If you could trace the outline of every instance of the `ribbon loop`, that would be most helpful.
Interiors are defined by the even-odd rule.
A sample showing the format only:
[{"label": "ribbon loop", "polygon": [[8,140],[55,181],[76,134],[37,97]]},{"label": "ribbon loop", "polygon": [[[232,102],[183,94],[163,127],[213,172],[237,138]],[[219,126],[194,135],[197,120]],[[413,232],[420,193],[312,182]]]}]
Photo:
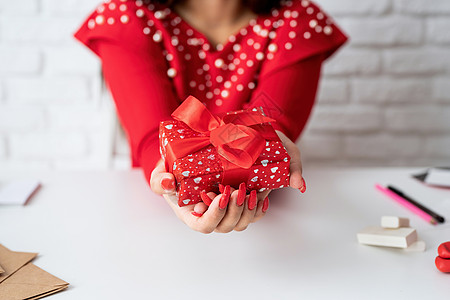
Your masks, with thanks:
[{"label": "ribbon loop", "polygon": [[254,163],[263,149],[264,147],[265,140],[255,129],[241,125],[236,125],[229,123],[231,124],[226,124],[212,131],[210,137],[211,143],[218,149],[218,153],[232,163],[246,169],[251,167]]},{"label": "ribbon loop", "polygon": [[211,144],[215,147],[220,155],[233,165],[246,169],[249,169],[255,162],[264,148],[266,137],[260,133],[264,133],[264,126],[260,125],[276,120],[267,117],[256,111],[242,111],[229,113],[221,118],[212,114],[199,100],[190,95],[172,114],[173,118],[184,123],[194,131],[204,134],[206,136],[197,136],[171,142],[172,146],[169,155],[173,158],[179,158],[195,152]]},{"label": "ribbon loop", "polygon": [[211,114],[210,112],[199,100],[192,96],[190,96],[170,115],[177,120],[182,121],[195,131],[203,133],[207,133],[216,128],[220,126],[220,119]]}]

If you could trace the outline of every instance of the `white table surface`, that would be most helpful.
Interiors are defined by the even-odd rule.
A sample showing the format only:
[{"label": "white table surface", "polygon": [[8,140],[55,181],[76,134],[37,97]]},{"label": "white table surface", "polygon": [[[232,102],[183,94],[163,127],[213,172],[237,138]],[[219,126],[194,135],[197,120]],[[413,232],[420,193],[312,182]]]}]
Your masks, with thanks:
[{"label": "white table surface", "polygon": [[[434,261],[439,243],[450,240],[450,223],[434,226],[428,224],[374,189],[374,183],[393,184],[450,219],[450,190],[429,188],[408,176],[419,169],[387,169],[322,169],[305,171],[308,187],[306,195],[290,188],[273,194],[267,216],[241,233],[203,235],[191,230],[177,219],[163,199],[150,191],[140,171],[64,172],[25,174],[0,174],[0,181],[22,178],[39,178],[44,186],[26,206],[0,206],[0,243],[13,250],[41,253],[33,263],[70,283],[69,289],[48,299],[291,299],[441,299],[447,299],[450,291],[450,274],[441,273],[435,268]],[[420,238],[427,243],[427,251],[417,253],[407,253],[402,250],[358,245],[355,234],[367,225],[378,225],[382,215],[395,215],[409,217]]]}]

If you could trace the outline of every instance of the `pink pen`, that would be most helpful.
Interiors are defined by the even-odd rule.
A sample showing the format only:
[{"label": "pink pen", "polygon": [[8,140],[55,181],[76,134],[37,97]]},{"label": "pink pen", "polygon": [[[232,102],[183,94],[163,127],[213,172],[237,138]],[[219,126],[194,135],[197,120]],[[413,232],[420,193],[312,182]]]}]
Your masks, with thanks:
[{"label": "pink pen", "polygon": [[404,199],[390,190],[384,187],[379,184],[375,184],[375,188],[391,198],[392,199],[401,205],[407,208],[414,213],[429,223],[436,225],[437,221],[431,216]]}]

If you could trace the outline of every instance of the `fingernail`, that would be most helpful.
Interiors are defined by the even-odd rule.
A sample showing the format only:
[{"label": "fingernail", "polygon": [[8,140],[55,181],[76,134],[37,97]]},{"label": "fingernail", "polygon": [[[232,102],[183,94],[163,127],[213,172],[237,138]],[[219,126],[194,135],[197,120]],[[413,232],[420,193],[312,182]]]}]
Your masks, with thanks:
[{"label": "fingernail", "polygon": [[222,184],[219,184],[219,189],[220,193],[222,193],[223,195],[224,187]]},{"label": "fingernail", "polygon": [[200,196],[203,202],[208,206],[210,206],[211,202],[212,202],[211,198],[207,195],[205,191],[201,191],[200,194]]},{"label": "fingernail", "polygon": [[306,189],[306,184],[304,178],[302,178],[302,185],[299,189],[301,193],[305,193]]},{"label": "fingernail", "polygon": [[249,210],[251,210],[255,208],[257,203],[257,195],[256,190],[252,190],[250,194],[249,200],[248,202],[248,206]]},{"label": "fingernail", "polygon": [[164,190],[168,191],[172,191],[175,187],[175,183],[173,179],[169,178],[163,178],[161,182],[161,185]]},{"label": "fingernail", "polygon": [[239,187],[237,199],[237,204],[238,206],[242,206],[244,202],[246,194],[246,187],[244,182],[240,184]]},{"label": "fingernail", "polygon": [[194,211],[192,211],[191,214],[197,217],[200,217],[204,214],[202,213],[198,213]]},{"label": "fingernail", "polygon": [[220,199],[219,206],[220,209],[225,209],[228,204],[230,196],[230,186],[228,185],[224,188],[223,193]]},{"label": "fingernail", "polygon": [[269,200],[268,195],[264,200],[262,208],[262,211],[264,214],[267,210],[269,206]]}]

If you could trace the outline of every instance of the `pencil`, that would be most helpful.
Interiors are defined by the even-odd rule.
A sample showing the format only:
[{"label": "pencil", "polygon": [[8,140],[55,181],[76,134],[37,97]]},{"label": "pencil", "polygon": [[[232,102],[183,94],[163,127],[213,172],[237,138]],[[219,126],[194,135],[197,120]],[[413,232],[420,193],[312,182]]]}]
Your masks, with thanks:
[{"label": "pencil", "polygon": [[431,216],[438,222],[440,223],[444,223],[445,221],[444,217],[441,216],[411,198],[398,189],[388,184],[387,188],[399,196],[403,198],[412,204],[425,212]]},{"label": "pencil", "polygon": [[429,223],[435,225],[437,224],[437,222],[433,217],[406,200],[398,195],[392,191],[376,183],[375,188],[377,189],[401,205],[405,207],[415,214],[417,215]]}]

